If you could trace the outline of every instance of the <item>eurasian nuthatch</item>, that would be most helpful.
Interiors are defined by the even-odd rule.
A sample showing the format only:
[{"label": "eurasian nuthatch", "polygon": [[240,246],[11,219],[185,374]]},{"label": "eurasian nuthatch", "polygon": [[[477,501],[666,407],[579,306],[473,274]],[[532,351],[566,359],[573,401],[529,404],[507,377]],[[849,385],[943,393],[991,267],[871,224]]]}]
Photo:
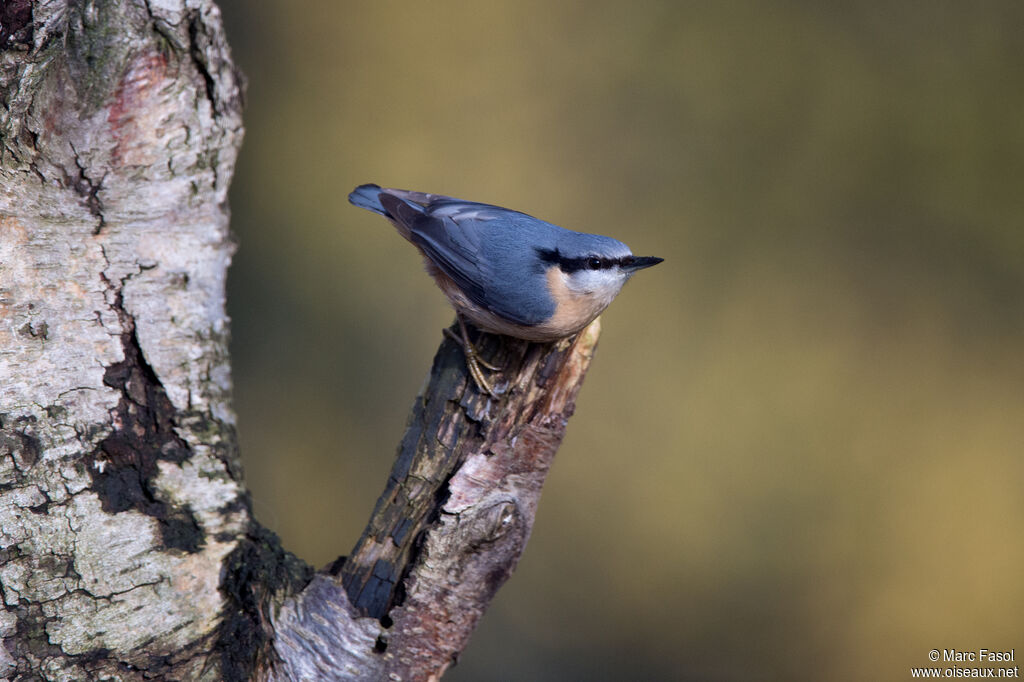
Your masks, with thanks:
[{"label": "eurasian nuthatch", "polygon": [[548,342],[568,337],[582,330],[606,308],[636,271],[662,262],[662,258],[634,256],[625,244],[609,237],[572,231],[509,209],[432,194],[383,188],[370,183],[358,187],[348,196],[350,203],[387,217],[403,237],[417,247],[424,256],[426,268],[457,311],[462,335],[462,343],[471,375],[480,388],[494,395],[478,364],[494,369],[481,360],[466,335],[463,315],[482,330],[537,342]]}]

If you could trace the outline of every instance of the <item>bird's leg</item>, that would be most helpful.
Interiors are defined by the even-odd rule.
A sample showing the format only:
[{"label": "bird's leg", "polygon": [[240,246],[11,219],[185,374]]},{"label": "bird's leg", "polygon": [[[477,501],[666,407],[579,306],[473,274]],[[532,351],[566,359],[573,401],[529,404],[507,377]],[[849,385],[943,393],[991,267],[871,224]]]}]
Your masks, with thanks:
[{"label": "bird's leg", "polygon": [[461,339],[448,328],[444,329],[444,334],[462,346],[468,371],[479,389],[493,398],[499,397],[484,375],[481,365],[492,371],[496,371],[500,368],[482,359],[479,352],[469,339],[466,326],[461,315],[456,315],[460,327]]},{"label": "bird's leg", "polygon": [[503,366],[493,364],[483,359],[478,350],[469,342],[468,338],[467,329],[460,315],[458,316],[461,332],[465,343],[469,345],[475,355],[475,359],[478,364],[479,365],[491,371],[499,371],[503,369]]}]

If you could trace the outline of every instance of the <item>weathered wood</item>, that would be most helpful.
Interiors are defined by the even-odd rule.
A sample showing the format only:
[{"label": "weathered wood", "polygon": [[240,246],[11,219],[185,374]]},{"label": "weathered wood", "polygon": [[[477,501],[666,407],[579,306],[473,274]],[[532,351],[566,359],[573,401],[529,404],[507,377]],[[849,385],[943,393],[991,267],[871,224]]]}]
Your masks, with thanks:
[{"label": "weathered wood", "polygon": [[[319,664],[315,669],[319,679],[435,680],[454,662],[494,595],[515,567],[532,528],[542,485],[561,440],[599,336],[599,321],[595,321],[574,340],[553,344],[536,344],[485,334],[480,346],[484,356],[503,367],[496,386],[503,392],[497,402],[479,391],[468,377],[461,349],[449,339],[441,343],[427,384],[417,398],[392,471],[368,525],[350,557],[328,571],[337,574],[335,580],[321,574],[302,596],[286,603],[275,623],[277,655],[281,661],[295,660],[298,643],[321,642]],[[345,629],[349,652],[327,645],[340,639],[339,620],[343,616],[356,626]],[[295,678],[296,667],[285,664],[269,675],[275,679]]]}]

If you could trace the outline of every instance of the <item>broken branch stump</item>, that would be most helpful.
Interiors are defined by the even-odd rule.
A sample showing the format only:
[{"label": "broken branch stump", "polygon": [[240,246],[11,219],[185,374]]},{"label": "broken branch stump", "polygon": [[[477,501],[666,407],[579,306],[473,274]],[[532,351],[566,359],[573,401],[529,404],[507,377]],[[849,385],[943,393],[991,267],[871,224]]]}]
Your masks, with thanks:
[{"label": "broken branch stump", "polygon": [[600,335],[597,319],[575,338],[550,345],[484,334],[478,345],[485,358],[504,368],[494,376],[501,394],[498,401],[478,391],[469,378],[460,346],[445,338],[435,358],[428,382],[415,402],[397,459],[368,524],[350,556],[319,574],[299,596],[284,605],[275,625],[278,660],[296,660],[289,649],[315,647],[322,654],[312,667],[287,671],[291,677],[335,675],[347,679],[436,680],[456,660],[496,592],[514,570],[531,531],[542,486],[574,408],[575,400]]}]

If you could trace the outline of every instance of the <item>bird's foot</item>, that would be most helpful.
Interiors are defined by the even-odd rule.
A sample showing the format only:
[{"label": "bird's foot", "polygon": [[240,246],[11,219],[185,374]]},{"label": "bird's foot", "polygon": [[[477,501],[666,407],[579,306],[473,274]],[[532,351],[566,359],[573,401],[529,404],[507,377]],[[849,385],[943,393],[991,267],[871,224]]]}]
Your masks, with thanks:
[{"label": "bird's foot", "polygon": [[461,338],[448,328],[444,328],[444,334],[461,346],[463,350],[468,371],[479,390],[496,399],[499,397],[485,375],[481,366],[491,371],[499,371],[501,367],[485,361],[478,350],[469,339],[466,326],[461,316],[457,316],[461,334]]}]

